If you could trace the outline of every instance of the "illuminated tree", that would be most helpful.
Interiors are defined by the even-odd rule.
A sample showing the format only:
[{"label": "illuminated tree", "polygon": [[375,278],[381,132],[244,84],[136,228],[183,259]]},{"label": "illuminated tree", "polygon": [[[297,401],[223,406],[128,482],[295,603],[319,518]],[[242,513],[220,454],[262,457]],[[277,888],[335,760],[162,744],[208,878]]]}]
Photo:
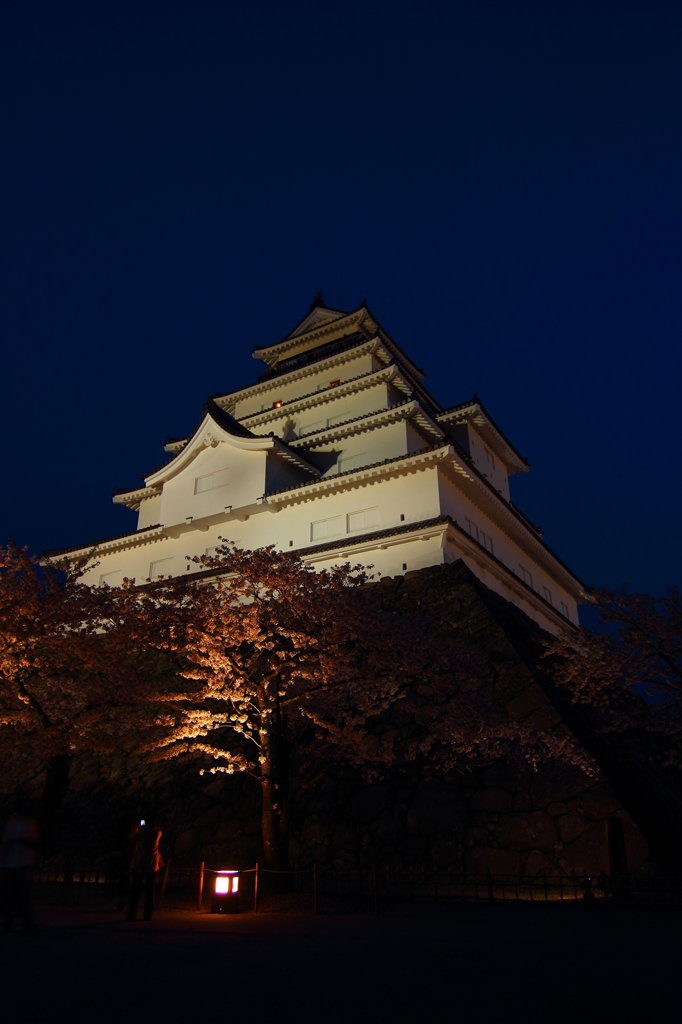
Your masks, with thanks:
[{"label": "illuminated tree", "polygon": [[179,679],[170,687],[161,672],[155,685],[147,685],[149,738],[141,745],[151,759],[194,756],[208,772],[251,772],[262,788],[262,829],[265,858],[270,867],[284,864],[291,795],[292,764],[303,786],[312,784],[335,761],[377,774],[390,765],[426,762],[446,771],[467,762],[507,757],[531,766],[551,758],[591,771],[591,764],[570,739],[541,733],[510,720],[479,695],[487,668],[478,651],[440,635],[435,621],[377,611],[362,589],[368,578],[361,567],[340,566],[315,572],[296,555],[267,548],[247,552],[227,543],[215,556],[196,559],[206,572],[157,581],[144,588],[119,589],[116,622],[110,628],[115,646],[117,630],[130,649],[161,652],[176,664]]},{"label": "illuminated tree", "polygon": [[44,825],[54,825],[68,781],[70,763],[75,754],[84,750],[111,750],[138,726],[152,718],[145,681],[154,677],[153,664],[127,649],[121,629],[111,629],[121,597],[107,588],[90,588],[81,583],[84,561],[61,569],[49,563],[41,566],[37,559],[11,542],[0,550],[0,737],[5,748],[28,749],[46,762],[46,779],[43,795]]}]

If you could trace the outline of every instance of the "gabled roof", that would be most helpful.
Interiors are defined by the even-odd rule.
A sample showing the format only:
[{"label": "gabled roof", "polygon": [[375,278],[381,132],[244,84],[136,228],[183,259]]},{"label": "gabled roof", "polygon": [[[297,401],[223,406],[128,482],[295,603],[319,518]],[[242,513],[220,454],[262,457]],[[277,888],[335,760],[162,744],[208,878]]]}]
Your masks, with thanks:
[{"label": "gabled roof", "polygon": [[[321,471],[285,442],[273,434],[265,435],[258,435],[249,430],[218,406],[213,399],[209,399],[204,408],[204,415],[186,444],[165,463],[161,467],[145,477],[145,485],[153,487],[160,484],[171,475],[181,471],[203,448],[215,446],[222,440],[228,441],[235,447],[246,450],[263,451],[274,449],[276,453],[302,470],[311,477],[316,478],[320,476]],[[214,433],[215,427],[219,428],[223,435],[222,437]]]},{"label": "gabled roof", "polygon": [[323,324],[347,315],[346,311],[336,310],[326,306],[323,298],[322,291],[318,291],[311,304],[309,310],[286,336],[284,340],[295,337],[306,332],[319,324]]},{"label": "gabled roof", "polygon": [[470,421],[487,442],[492,450],[509,466],[514,466],[517,472],[528,472],[530,464],[518,451],[497,425],[480,401],[477,393],[471,400],[449,408],[437,414],[436,418],[438,422],[446,426]]},{"label": "gabled roof", "polygon": [[[347,313],[332,311],[335,315],[322,323],[317,323],[302,330],[303,325],[280,342],[269,346],[256,347],[252,353],[254,358],[261,359],[271,367],[287,358],[287,352],[296,355],[318,347],[318,342],[323,344],[326,339],[333,340],[338,337],[360,330],[369,338],[377,337],[386,345],[393,354],[417,380],[422,380],[425,372],[415,364],[395,342],[370,311],[365,301],[357,309]],[[329,338],[330,333],[336,337]]]}]

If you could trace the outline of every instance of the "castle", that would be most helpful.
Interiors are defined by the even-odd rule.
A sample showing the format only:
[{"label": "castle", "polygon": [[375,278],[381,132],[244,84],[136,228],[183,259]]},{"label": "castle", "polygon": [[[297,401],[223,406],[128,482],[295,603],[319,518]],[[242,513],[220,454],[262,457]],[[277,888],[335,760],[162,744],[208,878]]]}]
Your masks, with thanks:
[{"label": "castle", "polygon": [[578,621],[577,604],[584,599],[584,585],[545,543],[539,530],[510,500],[509,476],[529,470],[529,465],[499,428],[478,398],[444,409],[425,388],[423,372],[389,335],[365,303],[351,312],[328,308],[319,293],[304,318],[279,342],[254,349],[253,356],[266,364],[256,383],[209,399],[196,426],[184,437],[167,441],[168,460],[143,477],[143,486],[115,493],[113,500],[138,512],[138,527],[129,533],[45,554],[57,559],[94,553],[98,564],[85,575],[87,583],[117,585],[127,576],[138,582],[193,572],[200,568],[186,557],[212,553],[224,537],[247,549],[273,544],[279,549],[295,551],[316,568],[344,561],[372,565],[376,576],[393,576],[460,559],[489,588],[515,604],[544,629],[554,633]]}]

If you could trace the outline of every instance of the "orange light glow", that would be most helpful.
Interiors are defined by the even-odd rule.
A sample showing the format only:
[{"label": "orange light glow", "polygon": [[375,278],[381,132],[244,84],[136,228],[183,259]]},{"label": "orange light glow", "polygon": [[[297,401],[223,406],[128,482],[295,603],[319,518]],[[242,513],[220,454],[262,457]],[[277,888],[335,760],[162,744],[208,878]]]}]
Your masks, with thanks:
[{"label": "orange light glow", "polygon": [[282,404],[282,402],[280,401],[275,401],[277,402],[273,402],[273,408],[281,408]]},{"label": "orange light glow", "polygon": [[221,871],[216,873],[215,886],[215,893],[220,895],[224,894],[235,893],[238,891],[238,872],[235,870]]}]

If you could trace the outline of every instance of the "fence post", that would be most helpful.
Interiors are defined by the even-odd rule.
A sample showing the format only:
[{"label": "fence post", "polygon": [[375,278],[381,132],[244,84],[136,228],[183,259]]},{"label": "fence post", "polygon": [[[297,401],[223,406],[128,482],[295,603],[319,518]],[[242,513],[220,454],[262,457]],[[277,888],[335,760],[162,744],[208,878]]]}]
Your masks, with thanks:
[{"label": "fence post", "polygon": [[488,894],[488,898],[490,902],[494,902],[494,894],[493,890],[491,869],[489,868],[487,872],[487,880]]},{"label": "fence post", "polygon": [[379,916],[379,896],[377,875],[377,871],[376,862],[372,866],[373,880],[373,884],[374,906],[375,916]]},{"label": "fence post", "polygon": [[257,914],[259,913],[259,881],[260,865],[257,861],[255,871],[254,899],[254,913]]},{"label": "fence post", "polygon": [[157,906],[157,910],[160,910],[162,906],[169,870],[170,864],[170,857],[166,863],[160,892]]},{"label": "fence post", "polygon": [[318,867],[316,861],[313,866],[313,878],[314,914],[319,914],[318,903]]},{"label": "fence post", "polygon": [[204,875],[205,862],[201,861],[200,866],[199,881],[197,903],[197,910],[199,913],[202,909],[203,897]]}]

